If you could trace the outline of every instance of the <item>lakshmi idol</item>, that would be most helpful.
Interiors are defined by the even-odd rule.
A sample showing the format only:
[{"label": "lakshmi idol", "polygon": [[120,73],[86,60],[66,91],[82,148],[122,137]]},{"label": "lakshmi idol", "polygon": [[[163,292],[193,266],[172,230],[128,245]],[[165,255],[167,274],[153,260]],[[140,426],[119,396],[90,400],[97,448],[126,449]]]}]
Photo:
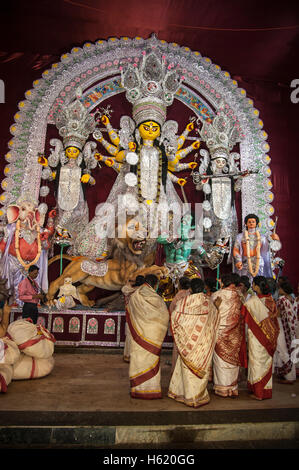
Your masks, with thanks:
[{"label": "lakshmi idol", "polygon": [[56,120],[56,126],[63,141],[59,139],[51,139],[50,144],[54,146],[48,159],[44,155],[39,155],[38,162],[43,166],[42,179],[54,180],[57,181],[57,191],[58,219],[56,222],[56,227],[57,237],[61,236],[75,238],[77,234],[89,221],[89,215],[88,206],[84,196],[82,185],[87,183],[91,185],[95,185],[95,180],[91,175],[91,170],[97,166],[97,162],[94,155],[95,142],[86,142],[89,136],[93,131],[96,124],[93,116],[89,114],[80,101],[82,92],[79,87],[76,91],[76,99],[68,105],[62,108]]},{"label": "lakshmi idol", "polygon": [[246,275],[251,279],[259,275],[266,277],[271,277],[273,276],[271,264],[271,255],[270,251],[277,252],[281,247],[279,236],[275,233],[272,233],[270,243],[266,237],[261,235],[258,229],[259,219],[255,214],[249,214],[244,218],[245,228],[243,232],[237,235],[233,250],[234,264],[234,271],[241,275]]}]

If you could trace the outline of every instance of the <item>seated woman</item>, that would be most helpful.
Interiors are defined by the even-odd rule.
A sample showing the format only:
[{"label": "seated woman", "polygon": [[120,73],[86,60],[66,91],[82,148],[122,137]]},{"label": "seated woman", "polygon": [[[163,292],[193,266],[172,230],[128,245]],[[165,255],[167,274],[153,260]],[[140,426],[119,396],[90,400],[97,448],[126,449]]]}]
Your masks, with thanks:
[{"label": "seated woman", "polygon": [[258,276],[253,279],[252,289],[256,292],[256,296],[251,296],[244,304],[242,308],[242,313],[248,326],[248,389],[252,394],[252,398],[259,400],[272,398],[272,368],[273,358],[276,348],[279,331],[279,326],[277,318],[277,310],[275,302],[270,293],[270,288],[265,277]]},{"label": "seated woman", "polygon": [[288,384],[293,384],[296,379],[296,366],[291,359],[292,353],[295,348],[294,343],[292,348],[292,343],[296,338],[298,323],[298,306],[297,302],[292,295],[293,293],[293,289],[291,285],[287,280],[280,283],[279,290],[279,299],[277,300],[278,318],[280,329],[278,340],[276,356],[276,372],[279,378],[279,383]]}]

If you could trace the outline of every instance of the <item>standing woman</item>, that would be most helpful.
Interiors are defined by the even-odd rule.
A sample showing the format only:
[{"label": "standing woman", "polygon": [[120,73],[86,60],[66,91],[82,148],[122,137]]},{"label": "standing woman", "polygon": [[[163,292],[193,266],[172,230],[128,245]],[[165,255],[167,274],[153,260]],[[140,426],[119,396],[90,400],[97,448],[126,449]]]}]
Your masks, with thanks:
[{"label": "standing woman", "polygon": [[[292,343],[296,338],[296,332],[298,324],[298,303],[292,295],[293,293],[293,289],[291,285],[287,280],[280,283],[279,292],[279,298],[277,301],[277,305],[279,318],[278,320],[280,325],[281,335],[284,335],[285,343],[283,340],[281,344],[285,344],[285,351],[278,351],[277,364],[276,371],[279,377],[279,383],[292,384],[296,381],[296,366],[291,359],[292,353],[295,347]],[[283,361],[283,355],[289,360]]]},{"label": "standing woman", "polygon": [[[172,313],[175,310],[176,306],[180,300],[191,294],[191,279],[190,279],[186,277],[181,277],[179,280],[179,289],[169,306],[169,310],[170,318]],[[172,362],[171,374],[173,373],[178,357],[178,350],[174,341],[173,340]]]},{"label": "standing woman", "polygon": [[272,370],[273,358],[276,348],[279,331],[279,326],[277,316],[277,310],[275,302],[270,293],[270,288],[264,276],[258,276],[253,279],[252,287],[257,295],[253,295],[244,304],[242,308],[242,313],[244,316],[245,322],[248,326],[248,389],[252,394],[252,398],[259,400],[272,398]]},{"label": "standing woman", "polygon": [[[129,280],[127,284],[121,289],[124,296],[125,302],[125,306],[127,307],[130,297],[136,290],[139,287],[144,284],[145,280],[144,276],[140,275],[138,275],[135,280],[136,281]],[[123,354],[123,358],[124,362],[130,362],[130,354],[131,334],[127,323],[126,321],[125,330],[125,342]]]}]

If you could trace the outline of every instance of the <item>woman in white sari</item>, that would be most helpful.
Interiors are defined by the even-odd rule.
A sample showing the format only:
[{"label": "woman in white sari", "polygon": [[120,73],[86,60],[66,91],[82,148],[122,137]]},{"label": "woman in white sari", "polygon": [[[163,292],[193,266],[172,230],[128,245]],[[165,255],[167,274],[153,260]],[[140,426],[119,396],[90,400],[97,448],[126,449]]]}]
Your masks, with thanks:
[{"label": "woman in white sari", "polygon": [[126,316],[131,335],[130,350],[130,360],[129,371],[131,394],[132,398],[151,399],[162,398],[160,363],[160,356],[163,342],[168,329],[169,319],[169,315],[168,310],[164,301],[156,292],[159,280],[155,275],[150,274],[145,277],[145,283],[134,292],[131,296],[127,307]]},{"label": "woman in white sari", "polygon": [[[129,280],[128,282],[121,290],[124,296],[125,303],[126,309],[131,295],[135,292],[137,288],[144,284],[145,280],[144,276],[138,275],[135,280],[136,281]],[[127,323],[126,322],[125,329],[125,342],[123,354],[123,361],[129,363],[130,361],[130,355],[131,335],[130,330]]]},{"label": "woman in white sari", "polygon": [[259,400],[272,398],[272,372],[273,358],[276,348],[279,331],[279,327],[277,317],[277,310],[275,302],[270,293],[270,288],[265,277],[261,276],[257,276],[253,280],[252,286],[257,295],[251,296],[249,300],[245,302],[242,308],[242,313],[248,326],[248,389],[252,394],[252,398]]},{"label": "woman in white sari", "polygon": [[280,383],[289,384],[293,384],[296,379],[296,365],[292,360],[292,354],[295,348],[294,341],[297,337],[298,319],[298,304],[292,295],[294,290],[288,281],[285,281],[280,284],[279,291],[280,298],[277,300],[278,318],[280,329],[275,360],[276,370]]},{"label": "woman in white sari", "polygon": [[168,395],[171,398],[192,407],[196,408],[209,403],[210,399],[207,387],[209,375],[217,333],[219,322],[218,308],[220,304],[216,298],[215,305],[209,296],[203,293],[204,287],[204,282],[200,279],[192,279],[191,284],[192,294],[180,300],[176,305],[171,314],[171,324],[172,334],[179,354],[177,358],[174,370],[170,381]]},{"label": "woman in white sari", "polygon": [[219,308],[220,320],[217,340],[213,357],[213,374],[214,390],[215,394],[224,398],[229,397],[233,398],[238,396],[238,382],[240,366],[244,364],[242,360],[245,346],[244,323],[241,313],[242,302],[239,290],[237,288],[240,278],[235,272],[221,275],[221,289],[212,295],[212,300],[219,296],[222,301]]}]

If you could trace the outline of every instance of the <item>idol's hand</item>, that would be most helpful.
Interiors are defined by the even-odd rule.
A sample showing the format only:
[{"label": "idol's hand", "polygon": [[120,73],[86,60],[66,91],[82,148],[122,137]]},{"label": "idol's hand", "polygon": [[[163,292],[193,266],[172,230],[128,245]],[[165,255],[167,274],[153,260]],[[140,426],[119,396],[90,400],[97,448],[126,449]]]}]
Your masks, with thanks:
[{"label": "idol's hand", "polygon": [[106,126],[110,123],[109,118],[105,115],[104,114],[101,118],[101,122]]},{"label": "idol's hand", "polygon": [[196,168],[198,164],[195,162],[192,162],[188,163],[189,168],[191,169],[195,169]]},{"label": "idol's hand", "polygon": [[49,232],[46,232],[46,231],[42,233],[41,232],[40,237],[41,241],[45,241],[48,240],[49,236]]},{"label": "idol's hand", "polygon": [[186,126],[186,128],[188,131],[192,131],[194,128],[194,124],[195,123],[191,122]]},{"label": "idol's hand", "polygon": [[88,174],[84,174],[83,176],[82,174],[81,181],[83,183],[88,183],[90,178],[90,175]]},{"label": "idol's hand", "polygon": [[53,218],[56,217],[57,213],[58,212],[54,209],[50,211],[48,215],[49,218]]},{"label": "idol's hand", "polygon": [[38,158],[38,163],[42,165],[43,166],[47,167],[48,165],[48,161],[46,157],[42,155],[41,154]]},{"label": "idol's hand", "polygon": [[279,236],[275,233],[273,233],[272,232],[271,237],[273,240],[277,240],[280,241],[280,240]]},{"label": "idol's hand", "polygon": [[134,152],[136,149],[136,143],[134,142],[129,142],[128,146],[130,151]]},{"label": "idol's hand", "polygon": [[109,167],[112,167],[114,165],[114,161],[112,159],[108,158],[109,159],[105,160],[105,164]]},{"label": "idol's hand", "polygon": [[237,262],[236,265],[235,265],[238,270],[242,270],[243,266],[242,262]]}]

